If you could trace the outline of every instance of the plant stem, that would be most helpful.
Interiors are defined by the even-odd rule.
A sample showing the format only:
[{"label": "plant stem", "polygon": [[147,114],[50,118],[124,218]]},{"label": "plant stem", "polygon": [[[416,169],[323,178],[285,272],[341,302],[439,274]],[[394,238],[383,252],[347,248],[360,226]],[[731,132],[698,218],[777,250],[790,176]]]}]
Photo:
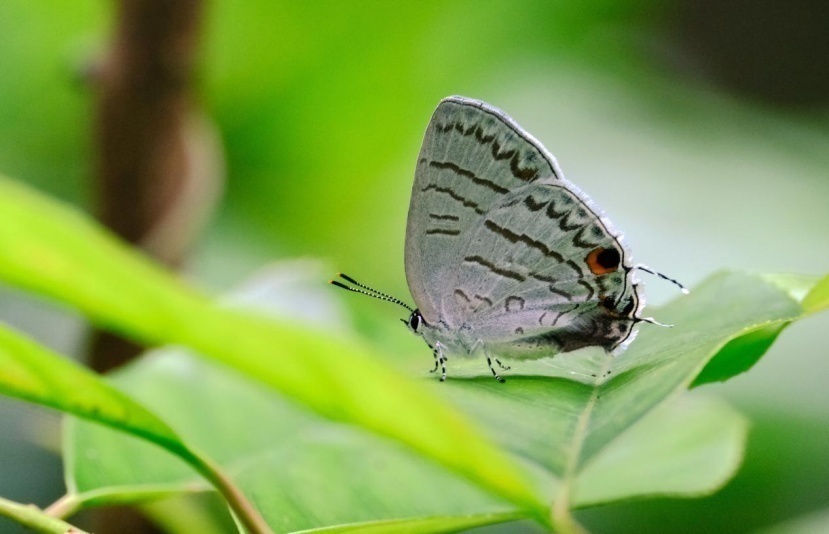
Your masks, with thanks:
[{"label": "plant stem", "polygon": [[43,511],[52,518],[63,519],[68,517],[75,513],[78,509],[80,504],[74,494],[66,494],[50,505]]},{"label": "plant stem", "polygon": [[209,459],[193,451],[188,450],[182,457],[188,460],[203,476],[209,480],[225,499],[239,520],[244,526],[249,534],[272,534],[272,531],[260,514],[243,493],[230,478],[225,475],[220,468]]},{"label": "plant stem", "polygon": [[[584,534],[588,532],[573,517],[570,511],[571,505],[570,499],[573,486],[573,482],[577,475],[579,462],[588,430],[589,422],[598,401],[601,386],[598,380],[595,384],[589,400],[579,417],[573,436],[572,445],[568,453],[568,459],[560,489],[552,504],[551,511],[551,518],[555,530],[565,534]],[[598,376],[605,376],[610,365],[611,360],[607,357]]]},{"label": "plant stem", "polygon": [[48,534],[89,534],[84,531],[50,515],[33,505],[25,505],[11,501],[6,499],[0,498],[0,515],[7,517],[16,521],[20,524],[37,532]]},{"label": "plant stem", "polygon": [[559,498],[555,499],[551,512],[551,517],[555,531],[561,534],[586,534],[589,532],[575,520],[570,512],[569,493],[569,488],[566,488]]}]

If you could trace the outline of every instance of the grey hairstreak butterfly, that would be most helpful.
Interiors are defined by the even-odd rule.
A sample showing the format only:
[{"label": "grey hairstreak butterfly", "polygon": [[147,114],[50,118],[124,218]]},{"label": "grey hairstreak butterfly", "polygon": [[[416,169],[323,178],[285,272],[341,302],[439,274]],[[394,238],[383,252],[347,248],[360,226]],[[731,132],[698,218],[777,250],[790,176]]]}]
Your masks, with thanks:
[{"label": "grey hairstreak butterfly", "polygon": [[353,287],[334,280],[331,284],[398,304],[412,312],[405,323],[412,332],[422,336],[431,349],[443,382],[448,355],[484,356],[494,377],[503,382],[491,362],[506,370],[499,358],[534,359],[591,346],[619,352],[633,339],[637,322],[661,323],[639,316],[646,300],[634,272],[642,270],[669,280],[688,292],[679,282],[631,262],[630,252],[621,244],[621,237],[585,194],[565,178],[554,157],[534,138],[503,112],[481,101],[455,96],[441,100],[429,123],[417,163],[408,217],[405,248],[406,278],[417,308],[341,274]]}]

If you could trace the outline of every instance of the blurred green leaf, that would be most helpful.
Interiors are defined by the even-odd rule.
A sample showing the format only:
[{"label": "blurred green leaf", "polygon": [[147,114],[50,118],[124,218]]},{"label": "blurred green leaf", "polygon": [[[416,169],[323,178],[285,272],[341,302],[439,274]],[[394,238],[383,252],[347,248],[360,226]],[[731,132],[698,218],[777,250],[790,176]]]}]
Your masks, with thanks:
[{"label": "blurred green leaf", "polygon": [[[762,357],[789,323],[776,321],[765,326],[761,326],[730,341],[710,360],[699,374],[692,385],[694,387],[713,382],[722,382],[747,371]],[[816,291],[820,292],[820,284],[814,276],[787,274],[766,274],[759,277],[787,293],[795,302],[802,302],[803,312],[818,311],[808,309],[806,299]]]},{"label": "blurred green leaf", "polygon": [[[197,443],[234,474],[234,478],[255,501],[269,523],[276,531],[294,531],[329,525],[405,519],[442,529],[459,521],[473,524],[507,520],[497,514],[510,510],[508,518],[524,516],[470,484],[401,447],[348,426],[328,422],[280,398],[257,383],[179,349],[161,349],[114,374],[112,379],[123,389],[164,414],[192,443]],[[153,498],[161,487],[171,491],[192,492],[206,489],[189,470],[158,449],[111,430],[81,421],[73,421],[67,426],[65,463],[75,500],[89,506]],[[394,521],[394,528],[403,528],[405,521]]]},{"label": "blurred green leaf", "polygon": [[799,302],[804,301],[805,297],[815,288],[820,278],[815,276],[793,274],[789,273],[784,274],[778,273],[773,274],[765,274],[759,275],[765,280],[771,283],[789,294],[795,300]]},{"label": "blurred green leaf", "polygon": [[801,517],[794,518],[773,526],[759,530],[756,534],[812,534],[829,532],[829,510],[823,509]]},{"label": "blurred green leaf", "polygon": [[186,462],[213,483],[223,494],[251,532],[267,532],[260,519],[228,479],[214,467],[213,463],[186,445],[170,427],[150,412],[88,370],[68,360],[62,359],[19,335],[0,327],[0,393],[83,417],[134,435],[162,447]]},{"label": "blurred green leaf", "polygon": [[93,320],[141,342],[187,345],[260,381],[332,419],[353,423],[401,442],[506,499],[545,518],[545,505],[510,458],[484,439],[474,427],[415,382],[408,380],[372,358],[362,349],[301,326],[219,307],[216,303],[188,289],[147,260],[128,249],[76,211],[49,200],[10,180],[0,180],[0,279],[51,296],[80,309]]},{"label": "blurred green leaf", "polygon": [[803,308],[808,313],[812,313],[829,308],[829,274],[818,282],[806,296],[803,300]]},{"label": "blurred green leaf", "polygon": [[574,500],[582,507],[647,495],[699,496],[713,493],[729,480],[741,463],[748,427],[747,421],[722,400],[684,396],[660,406],[622,435],[587,465],[579,478]]},{"label": "blurred green leaf", "polygon": [[765,353],[774,342],[788,323],[775,323],[766,327],[762,327],[729,341],[708,363],[696,378],[691,387],[695,387],[712,382],[723,382],[737,375],[748,371]]},{"label": "blurred green leaf", "polygon": [[143,503],[139,506],[142,513],[165,532],[174,533],[194,532],[200,534],[223,534],[238,530],[224,502],[214,493],[179,493],[174,497],[155,500]]},{"label": "blurred green leaf", "polygon": [[178,436],[169,426],[143,407],[116,389],[102,381],[100,377],[71,361],[52,354],[47,350],[4,327],[0,327],[0,393],[81,416],[145,438],[175,452],[185,449]]},{"label": "blurred green leaf", "polygon": [[332,534],[353,533],[376,534],[431,534],[460,532],[477,527],[502,523],[520,518],[520,514],[512,513],[502,513],[500,514],[484,514],[465,517],[437,517],[433,518],[380,521],[373,522],[305,530],[301,534]]}]

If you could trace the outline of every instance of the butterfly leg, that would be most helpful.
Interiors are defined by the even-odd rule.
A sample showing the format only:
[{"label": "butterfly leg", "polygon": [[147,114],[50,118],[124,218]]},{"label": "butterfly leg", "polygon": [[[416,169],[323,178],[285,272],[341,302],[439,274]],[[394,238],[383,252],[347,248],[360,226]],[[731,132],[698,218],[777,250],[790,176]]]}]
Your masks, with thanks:
[{"label": "butterfly leg", "polygon": [[443,353],[443,345],[438,341],[433,348],[430,344],[430,348],[432,349],[435,362],[435,367],[429,372],[435,373],[440,366],[441,370],[441,376],[440,381],[443,382],[446,380],[446,369],[445,362],[447,361],[447,357]]},{"label": "butterfly leg", "polygon": [[[474,352],[477,347],[480,347],[484,354],[489,368],[494,378],[499,382],[504,383],[505,379],[498,375],[492,364],[492,359],[487,351],[483,341],[479,339],[475,343],[470,351],[470,352]],[[505,368],[504,367],[497,358],[495,360],[501,368]]]},{"label": "butterfly leg", "polygon": [[[472,346],[469,350],[470,354],[474,353],[479,349],[483,352],[487,362],[489,368],[494,378],[499,382],[503,383],[505,381],[495,370],[492,364],[492,359],[486,349],[484,342],[479,338]],[[501,368],[505,368],[496,358],[495,360]]]},{"label": "butterfly leg", "polygon": [[503,370],[510,370],[511,368],[512,367],[502,364],[502,362],[498,359],[496,358],[494,359],[497,365]]},{"label": "butterfly leg", "polygon": [[489,355],[485,353],[488,366],[494,378],[499,382],[504,383],[505,381],[506,380],[501,377],[500,377],[492,365],[492,363],[491,359]]}]

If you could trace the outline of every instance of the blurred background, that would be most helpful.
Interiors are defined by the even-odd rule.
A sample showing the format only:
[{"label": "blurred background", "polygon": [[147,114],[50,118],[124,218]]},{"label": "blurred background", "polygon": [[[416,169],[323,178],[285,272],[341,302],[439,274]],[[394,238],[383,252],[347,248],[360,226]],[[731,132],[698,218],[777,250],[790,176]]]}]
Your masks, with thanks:
[{"label": "blurred background", "polygon": [[[829,266],[829,4],[817,2],[751,2],[706,0],[561,2],[496,0],[441,2],[310,2],[199,0],[44,1],[3,0],[0,9],[0,172],[89,211],[124,237],[210,291],[221,292],[235,286],[268,261],[299,257],[315,258],[408,300],[403,267],[403,238],[415,160],[429,115],[442,97],[458,94],[482,99],[507,111],[556,156],[566,175],[592,197],[624,234],[637,259],[692,286],[720,268],[825,275]],[[716,388],[754,421],[743,469],[719,494],[699,500],[660,499],[582,512],[579,519],[598,532],[690,531],[749,532],[829,514],[829,316],[817,316],[790,327],[753,371]],[[48,445],[57,443],[59,418],[53,414],[0,398],[0,496],[45,506],[64,493],[59,456]],[[0,286],[0,318],[102,371],[130,358],[134,347],[85,329],[79,316],[34,298]],[[345,298],[361,334],[379,345],[412,352],[394,312],[374,302]],[[649,301],[658,304],[676,295],[673,287],[648,280]],[[17,532],[12,525],[0,523],[0,532]]]}]

